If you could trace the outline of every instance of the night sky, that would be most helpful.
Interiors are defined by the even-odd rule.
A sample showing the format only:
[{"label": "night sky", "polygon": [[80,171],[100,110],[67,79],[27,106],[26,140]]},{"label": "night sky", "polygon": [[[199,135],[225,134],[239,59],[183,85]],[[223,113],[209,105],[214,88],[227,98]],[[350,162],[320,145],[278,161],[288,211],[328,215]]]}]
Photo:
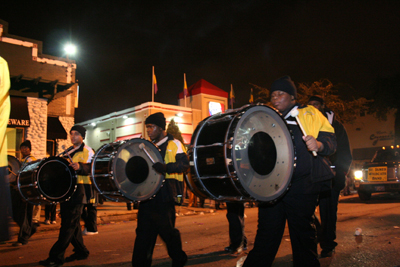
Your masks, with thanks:
[{"label": "night sky", "polygon": [[70,41],[78,47],[79,52],[74,58],[77,63],[77,77],[80,87],[80,98],[79,107],[76,111],[76,123],[151,101],[151,72],[154,65],[159,91],[154,101],[177,105],[177,96],[183,89],[183,73],[186,73],[188,86],[202,78],[228,92],[232,83],[236,96],[235,108],[248,103],[251,83],[268,88],[275,79],[287,74],[297,83],[302,82],[310,83],[325,77],[334,83],[347,83],[355,89],[346,93],[356,97],[367,94],[376,79],[400,73],[400,0],[294,1],[277,0],[241,1],[118,1],[62,1],[58,0],[36,1],[3,1],[0,7],[0,18],[9,23],[9,33],[42,41],[44,54],[64,56],[63,45]]}]

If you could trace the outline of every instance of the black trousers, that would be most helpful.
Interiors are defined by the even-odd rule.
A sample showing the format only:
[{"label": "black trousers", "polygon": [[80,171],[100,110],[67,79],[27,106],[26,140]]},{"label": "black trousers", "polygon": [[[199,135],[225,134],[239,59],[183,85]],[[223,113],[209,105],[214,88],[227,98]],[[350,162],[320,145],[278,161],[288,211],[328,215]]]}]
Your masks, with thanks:
[{"label": "black trousers", "polygon": [[235,249],[241,246],[247,247],[247,239],[244,232],[244,203],[236,202],[227,202],[227,212],[226,216],[228,220],[229,224],[229,228],[230,246],[231,248]]},{"label": "black trousers", "polygon": [[305,266],[309,267],[314,266],[320,266],[317,253],[316,232],[313,222],[313,215],[317,204],[318,194],[305,194],[299,193],[299,190],[292,190],[290,189],[284,197],[271,206],[259,204],[258,228],[253,249],[249,253],[244,263],[243,267],[248,267],[271,266],[274,260],[282,239],[285,227],[286,221],[287,220],[289,228],[293,257],[293,266]]},{"label": "black trousers", "polygon": [[96,206],[93,204],[85,204],[83,209],[82,216],[83,221],[84,219],[85,224],[85,228],[86,228],[88,232],[97,232],[97,206]]},{"label": "black trousers", "polygon": [[25,201],[20,194],[16,189],[11,189],[11,196],[13,208],[13,216],[14,220],[20,228],[18,235],[18,242],[25,244],[28,243],[29,238],[36,232],[37,224],[33,224],[33,207],[34,205],[30,203]]},{"label": "black trousers", "polygon": [[148,200],[140,203],[138,213],[138,217],[135,242],[132,259],[132,266],[139,267],[150,267],[152,262],[152,256],[157,237],[159,235],[165,243],[167,248],[168,254],[172,260],[172,266],[182,266],[187,259],[187,255],[182,249],[182,244],[179,230],[175,228],[175,201],[163,202],[161,197],[157,195],[155,199]]},{"label": "black trousers", "polygon": [[319,203],[319,209],[320,213],[321,221],[320,225],[316,222],[317,228],[318,240],[320,244],[321,249],[326,250],[332,250],[338,245],[335,241],[336,237],[336,231],[337,213],[338,201],[340,192],[335,189],[331,189],[333,190],[323,192],[320,194]]},{"label": "black trousers", "polygon": [[77,204],[67,201],[60,204],[61,220],[61,226],[58,239],[51,249],[49,255],[50,259],[59,263],[64,263],[64,254],[70,243],[73,245],[75,253],[88,256],[89,252],[83,242],[82,233],[80,223],[81,215],[83,207],[83,204]]},{"label": "black trousers", "polygon": [[9,174],[8,171],[8,167],[4,166],[5,167],[0,167],[0,241],[6,241],[11,239],[10,223],[9,219],[12,215],[12,209],[10,193],[10,188],[8,180],[6,180],[6,176]]}]

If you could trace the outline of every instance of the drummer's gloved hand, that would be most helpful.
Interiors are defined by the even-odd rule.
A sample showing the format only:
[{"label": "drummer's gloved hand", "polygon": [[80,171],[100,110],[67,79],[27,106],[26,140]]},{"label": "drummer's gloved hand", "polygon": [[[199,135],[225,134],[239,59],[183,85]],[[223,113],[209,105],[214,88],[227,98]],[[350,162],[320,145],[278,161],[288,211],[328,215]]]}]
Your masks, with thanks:
[{"label": "drummer's gloved hand", "polygon": [[156,172],[160,173],[164,175],[165,175],[166,171],[167,167],[166,169],[166,164],[164,164],[160,162],[156,162],[152,167],[156,170]]}]

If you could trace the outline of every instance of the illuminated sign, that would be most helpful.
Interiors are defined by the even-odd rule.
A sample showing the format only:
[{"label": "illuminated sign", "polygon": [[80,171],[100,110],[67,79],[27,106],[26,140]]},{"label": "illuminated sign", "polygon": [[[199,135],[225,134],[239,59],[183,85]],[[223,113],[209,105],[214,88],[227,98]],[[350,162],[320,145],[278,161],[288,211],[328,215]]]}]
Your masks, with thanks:
[{"label": "illuminated sign", "polygon": [[218,113],[222,113],[224,110],[224,105],[220,103],[216,102],[211,102],[210,100],[208,107],[209,105],[209,115],[213,115]]}]

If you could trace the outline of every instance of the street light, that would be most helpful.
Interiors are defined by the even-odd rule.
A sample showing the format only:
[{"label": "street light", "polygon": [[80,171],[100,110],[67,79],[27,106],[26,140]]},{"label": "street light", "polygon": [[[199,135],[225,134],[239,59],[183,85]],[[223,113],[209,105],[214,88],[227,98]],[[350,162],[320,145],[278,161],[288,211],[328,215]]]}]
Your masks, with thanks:
[{"label": "street light", "polygon": [[67,58],[67,60],[69,55],[74,55],[76,53],[76,49],[77,50],[75,45],[71,44],[67,44],[66,46],[65,44],[64,51],[66,52]]}]

